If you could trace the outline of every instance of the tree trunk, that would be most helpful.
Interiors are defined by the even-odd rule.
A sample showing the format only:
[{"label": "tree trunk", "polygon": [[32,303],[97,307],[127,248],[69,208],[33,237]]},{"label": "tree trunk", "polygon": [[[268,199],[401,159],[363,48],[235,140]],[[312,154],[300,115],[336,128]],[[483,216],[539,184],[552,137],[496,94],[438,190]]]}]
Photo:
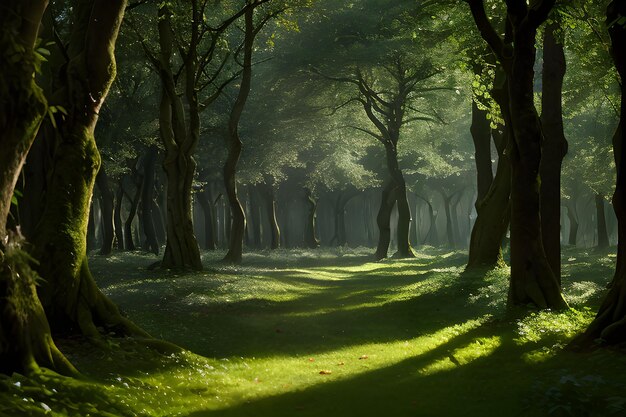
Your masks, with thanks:
[{"label": "tree trunk", "polygon": [[316,227],[317,205],[317,199],[314,198],[310,189],[306,188],[304,189],[307,206],[306,221],[304,229],[304,243],[306,247],[313,249],[317,248],[321,245],[316,235]]},{"label": "tree trunk", "polygon": [[443,200],[445,213],[446,217],[446,233],[448,244],[450,248],[456,248],[456,243],[453,230],[452,218],[451,207],[451,200],[453,195],[448,196],[442,191],[438,191],[441,195]]},{"label": "tree trunk", "polygon": [[78,331],[94,341],[103,344],[98,326],[123,334],[146,334],[126,318],[122,317],[116,307],[98,288],[89,270],[86,249],[86,236],[90,202],[92,197],[96,174],[100,165],[100,156],[96,146],[94,132],[99,112],[115,74],[114,47],[126,4],[124,0],[96,0],[92,2],[80,2],[74,8],[74,26],[68,50],[70,60],[65,70],[65,84],[57,95],[68,114],[63,120],[58,120],[57,145],[53,160],[53,168],[43,216],[35,235],[35,257],[39,262],[37,269],[43,279],[38,291],[52,328]]},{"label": "tree trunk", "polygon": [[[545,28],[543,43],[542,107],[541,122],[544,134],[540,167],[541,187],[541,216],[542,238],[548,262],[560,285],[561,279],[561,217],[561,168],[563,159],[567,152],[568,144],[564,134],[562,112],[562,89],[566,68],[566,64],[562,40],[556,38],[561,30],[559,20],[554,20]],[[554,19],[559,19],[555,14]]]},{"label": "tree trunk", "polygon": [[570,225],[570,230],[568,240],[568,244],[572,246],[576,246],[577,241],[577,237],[579,226],[577,215],[575,208],[575,202],[570,205],[566,206],[567,210],[567,214]]},{"label": "tree trunk", "polygon": [[143,179],[139,175],[135,173],[135,185],[136,187],[135,192],[132,198],[129,196],[130,205],[128,215],[126,220],[124,224],[124,246],[126,251],[132,251],[136,250],[133,237],[133,222],[135,218],[139,204],[141,194],[142,194],[143,183]]},{"label": "tree trunk", "polygon": [[111,254],[114,240],[114,226],[113,222],[114,206],[114,196],[110,186],[108,177],[104,168],[102,165],[96,177],[96,184],[99,190],[102,227],[103,232],[102,235],[103,240],[100,250],[100,255],[107,255]]},{"label": "tree trunk", "polygon": [[[398,141],[398,137],[394,135],[385,145],[387,166],[390,177],[390,182],[384,187],[382,195],[381,204],[377,218],[377,222],[379,229],[379,241],[375,256],[378,260],[386,258],[391,238],[390,220],[394,205],[397,203],[398,213],[397,228],[398,250],[394,257],[402,258],[415,257],[409,242],[409,236],[411,217],[407,196],[406,184],[402,172],[399,167],[398,162],[396,145]],[[399,130],[397,127],[394,131],[399,135]]]},{"label": "tree trunk", "polygon": [[202,190],[197,195],[198,201],[203,211],[204,218],[205,238],[205,249],[213,251],[216,249],[214,221],[214,216],[215,216],[212,196],[209,184],[205,184]]},{"label": "tree trunk", "polygon": [[248,189],[249,213],[250,222],[248,222],[248,230],[251,230],[252,235],[251,240],[251,245],[258,249],[262,247],[262,229],[263,231],[261,212],[262,206],[260,203],[261,198],[259,194],[259,186],[249,186]]},{"label": "tree trunk", "polygon": [[511,278],[509,292],[509,305],[524,305],[531,303],[541,308],[564,308],[568,306],[562,296],[557,278],[550,267],[543,245],[540,212],[540,190],[539,169],[543,136],[541,124],[534,105],[533,98],[536,29],[531,25],[524,26],[520,24],[514,31],[515,59],[513,60],[509,76],[510,109],[513,135],[511,158],[512,171],[511,192],[511,243]]},{"label": "tree trunk", "polygon": [[97,245],[96,222],[96,218],[95,213],[96,207],[93,200],[90,205],[88,217],[87,238],[86,236],[87,242],[87,250],[88,252],[96,249]]},{"label": "tree trunk", "polygon": [[228,154],[223,170],[226,192],[231,210],[232,222],[229,249],[224,259],[226,262],[239,263],[242,259],[242,253],[243,237],[246,223],[245,214],[237,196],[236,171],[242,148],[242,143],[239,137],[238,125],[250,91],[252,78],[252,56],[255,33],[254,26],[254,8],[250,7],[245,11],[245,35],[243,53],[244,54],[242,77],[238,95],[231,112],[229,121]]},{"label": "tree trunk", "polygon": [[491,94],[500,108],[505,124],[502,130],[492,129],[492,136],[498,155],[496,173],[489,190],[485,197],[476,201],[477,218],[471,232],[468,262],[466,272],[475,269],[488,269],[503,265],[502,246],[510,221],[511,165],[509,154],[511,143],[511,119],[509,106],[508,77],[502,67],[497,67],[494,85]]},{"label": "tree trunk", "polygon": [[605,205],[603,196],[597,193],[596,192],[595,198],[597,234],[598,238],[597,243],[597,249],[605,249],[609,247],[609,243],[607,229],[605,212],[604,207]]},{"label": "tree trunk", "polygon": [[116,193],[115,202],[114,214],[115,238],[118,250],[123,252],[124,248],[124,237],[122,217],[121,218],[122,203],[124,195],[122,180],[120,179],[118,183],[118,188]]},{"label": "tree trunk", "polygon": [[468,263],[465,270],[492,268],[504,264],[502,253],[502,244],[509,226],[510,216],[511,165],[509,157],[504,151],[508,143],[508,130],[505,126],[504,134],[494,131],[494,138],[499,155],[495,176],[489,191],[483,200],[479,201],[476,206],[477,218],[471,232]]},{"label": "tree trunk", "polygon": [[280,248],[281,243],[281,231],[277,219],[276,203],[274,190],[271,179],[266,176],[264,184],[259,185],[262,187],[268,220],[270,225],[270,247],[272,250]]},{"label": "tree trunk", "polygon": [[621,100],[619,125],[613,137],[613,148],[617,171],[616,185],[613,197],[613,206],[618,222],[618,236],[617,259],[615,274],[609,291],[604,300],[595,318],[583,334],[574,339],[571,346],[587,348],[594,345],[598,339],[604,344],[620,344],[626,341],[626,153],[624,124],[626,115],[626,96],[623,81],[626,77],[626,28],[617,21],[626,14],[626,2],[614,0],[607,6],[607,24],[612,43],[611,54],[622,83],[620,83]]},{"label": "tree trunk", "polygon": [[386,259],[391,238],[391,232],[390,221],[396,197],[395,192],[395,185],[392,180],[387,180],[387,181],[383,188],[381,202],[377,217],[377,224],[379,231],[379,236],[377,248],[375,255],[376,260]]},{"label": "tree trunk", "polygon": [[148,151],[145,157],[143,166],[144,170],[141,203],[141,219],[144,232],[146,236],[146,250],[159,256],[160,247],[156,233],[154,222],[154,212],[153,214],[154,202],[155,174],[155,168],[158,149],[153,144]]},{"label": "tree trunk", "polygon": [[[163,165],[167,178],[167,235],[165,252],[161,264],[162,268],[202,270],[202,266],[198,244],[194,234],[192,218],[192,199],[191,194],[196,164],[193,155],[199,135],[199,121],[197,95],[194,84],[195,78],[188,73],[194,71],[189,65],[185,65],[186,84],[185,93],[189,110],[189,128],[185,125],[186,121],[184,104],[176,89],[171,63],[173,40],[170,11],[167,3],[160,3],[158,13],[159,17],[158,24],[159,33],[160,55],[156,65],[159,71],[162,87],[159,118],[160,136],[165,148],[165,155]],[[195,48],[190,47],[190,52]]]},{"label": "tree trunk", "polygon": [[42,91],[35,82],[35,57],[33,52],[41,20],[48,1],[37,1],[25,2],[13,1],[3,3],[3,11],[0,15],[0,68],[3,78],[0,90],[0,195],[0,297],[2,304],[0,311],[0,372],[10,375],[14,372],[29,373],[38,371],[41,365],[66,374],[73,374],[77,372],[54,344],[47,319],[36,292],[37,275],[31,269],[29,257],[22,248],[21,236],[7,230],[7,222],[16,183],[28,152],[46,113],[47,103]]},{"label": "tree trunk", "polygon": [[475,153],[475,162],[477,174],[477,192],[476,207],[487,194],[491,186],[493,178],[491,155],[491,130],[490,123],[487,117],[488,112],[479,108],[475,100],[472,101],[472,123],[470,129],[474,145]]}]

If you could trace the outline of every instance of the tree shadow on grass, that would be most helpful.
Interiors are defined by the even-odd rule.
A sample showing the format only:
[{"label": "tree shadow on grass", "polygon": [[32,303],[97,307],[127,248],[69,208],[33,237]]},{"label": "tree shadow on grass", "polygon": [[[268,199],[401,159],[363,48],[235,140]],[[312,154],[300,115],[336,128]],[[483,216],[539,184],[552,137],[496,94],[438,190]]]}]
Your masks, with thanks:
[{"label": "tree shadow on grass", "polygon": [[[509,325],[502,326],[491,323],[460,335],[439,346],[420,355],[409,357],[390,366],[377,368],[374,361],[368,363],[374,369],[343,379],[339,370],[331,375],[319,375],[320,382],[303,390],[291,391],[289,386],[284,389],[288,392],[264,398],[255,398],[226,409],[197,411],[188,415],[189,417],[280,416],[435,416],[521,416],[522,400],[527,393],[533,377],[532,366],[525,363],[520,359],[525,350],[513,342]],[[493,351],[486,351],[464,365],[459,362],[461,350],[490,341],[497,337],[498,343]]]}]

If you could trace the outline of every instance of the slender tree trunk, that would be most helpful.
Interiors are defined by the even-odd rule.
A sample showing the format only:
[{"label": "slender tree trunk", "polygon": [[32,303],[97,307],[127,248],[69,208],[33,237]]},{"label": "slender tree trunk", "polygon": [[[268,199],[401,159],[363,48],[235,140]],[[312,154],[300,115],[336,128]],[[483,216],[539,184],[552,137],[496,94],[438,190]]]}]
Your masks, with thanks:
[{"label": "slender tree trunk", "polygon": [[597,234],[598,238],[597,243],[597,249],[605,249],[609,247],[609,243],[607,229],[605,212],[604,208],[605,204],[604,201],[604,197],[600,194],[596,193],[595,198]]},{"label": "slender tree trunk", "polygon": [[203,211],[204,216],[205,238],[205,249],[213,251],[216,249],[214,221],[215,214],[212,196],[209,184],[205,184],[202,190],[197,195],[199,203]]},{"label": "slender tree trunk", "polygon": [[374,257],[378,260],[386,258],[391,238],[391,229],[390,225],[391,215],[395,202],[395,183],[391,180],[387,180],[382,192],[381,204],[377,216],[377,223],[379,231],[379,236],[377,249]]},{"label": "slender tree trunk", "polygon": [[141,219],[144,232],[146,236],[146,245],[145,249],[154,254],[159,256],[160,246],[156,234],[156,230],[153,217],[154,217],[153,209],[154,205],[155,174],[156,162],[158,149],[153,144],[148,151],[145,157],[143,166],[144,170],[141,203]]},{"label": "slender tree trunk", "polygon": [[304,189],[307,206],[306,221],[304,229],[304,242],[305,246],[309,248],[314,249],[319,247],[320,243],[316,235],[316,227],[317,205],[317,199],[313,197],[311,190],[307,188]]},{"label": "slender tree trunk", "polygon": [[98,326],[123,334],[146,334],[126,318],[122,317],[114,304],[100,292],[89,270],[86,251],[86,235],[90,204],[97,171],[100,165],[100,156],[96,146],[94,132],[99,112],[115,74],[114,47],[126,4],[124,0],[95,0],[91,2],[80,2],[74,8],[74,25],[68,49],[70,60],[66,69],[65,84],[57,96],[61,98],[61,103],[68,113],[65,119],[57,121],[58,127],[57,143],[49,189],[43,216],[35,235],[35,256],[39,263],[37,268],[43,280],[38,290],[43,305],[53,328],[78,331],[95,341],[103,344]]},{"label": "slender tree trunk", "polygon": [[102,219],[103,240],[99,255],[107,255],[111,254],[114,240],[114,226],[113,222],[114,206],[114,196],[110,186],[109,180],[103,165],[99,171],[96,178],[96,184],[99,190],[101,215]]},{"label": "slender tree trunk", "polygon": [[91,202],[88,216],[87,239],[87,252],[94,250],[97,246],[96,223],[96,218],[95,213],[96,207],[94,203],[95,202]]},{"label": "slender tree trunk", "polygon": [[228,155],[223,170],[226,192],[231,210],[232,222],[229,249],[224,259],[228,262],[239,263],[242,259],[243,236],[246,222],[245,214],[237,196],[236,171],[242,148],[242,143],[239,137],[238,125],[250,91],[252,78],[252,56],[255,33],[254,28],[254,8],[249,7],[244,14],[245,22],[245,35],[243,53],[244,57],[242,77],[238,95],[231,112],[229,122]]},{"label": "slender tree trunk", "polygon": [[579,226],[576,210],[572,207],[575,206],[575,202],[570,205],[566,205],[568,219],[570,224],[570,228],[568,240],[568,244],[572,246],[576,246],[577,241],[577,237]]},{"label": "slender tree trunk", "polygon": [[128,215],[126,220],[124,224],[124,246],[126,251],[132,251],[136,250],[136,248],[133,237],[133,222],[135,218],[139,204],[143,186],[143,178],[136,173],[135,174],[135,192],[131,200],[130,195],[129,197],[130,205]]},{"label": "slender tree trunk", "polygon": [[263,199],[265,203],[268,220],[270,226],[269,230],[270,236],[270,247],[272,250],[280,248],[281,243],[281,231],[278,222],[277,217],[276,203],[274,189],[270,178],[266,177],[264,183],[259,185],[264,194]]},{"label": "slender tree trunk", "polygon": [[124,250],[124,239],[123,224],[121,215],[122,207],[122,203],[124,195],[122,180],[120,179],[118,183],[118,186],[115,198],[114,219],[115,240],[116,240],[117,248],[120,252]]},{"label": "slender tree trunk", "polygon": [[544,134],[540,167],[541,187],[541,222],[543,243],[548,261],[555,276],[560,285],[561,279],[561,245],[560,241],[561,223],[561,166],[568,149],[568,144],[564,134],[562,112],[562,89],[566,68],[566,64],[562,40],[557,38],[560,29],[559,17],[555,16],[555,20],[548,24],[544,32],[543,47],[542,107],[541,122]]},{"label": "slender tree trunk", "polygon": [[443,191],[438,191],[441,195],[443,200],[445,213],[446,217],[446,233],[448,244],[450,248],[456,248],[456,244],[454,235],[452,222],[451,203],[452,195],[450,196],[446,195]]},{"label": "slender tree trunk", "polygon": [[490,123],[487,117],[488,112],[479,108],[475,100],[472,101],[472,122],[470,130],[474,144],[475,154],[475,162],[477,174],[477,193],[476,206],[486,196],[491,186],[493,179],[491,155],[491,130]]}]

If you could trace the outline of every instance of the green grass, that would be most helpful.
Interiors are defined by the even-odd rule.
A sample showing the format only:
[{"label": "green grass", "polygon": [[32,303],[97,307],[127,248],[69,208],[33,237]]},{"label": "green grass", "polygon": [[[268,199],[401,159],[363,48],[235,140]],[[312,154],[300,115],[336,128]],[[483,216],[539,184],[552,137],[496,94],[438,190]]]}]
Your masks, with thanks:
[{"label": "green grass", "polygon": [[614,255],[567,249],[564,254],[564,291],[572,309],[565,312],[529,311],[518,317],[507,316],[505,308],[508,269],[501,269],[484,276],[462,276],[466,253],[424,248],[415,259],[372,262],[369,249],[259,252],[245,255],[243,266],[228,266],[218,263],[222,253],[204,254],[205,272],[189,274],[145,270],[154,259],[146,255],[130,254],[91,258],[91,266],[100,286],[128,316],[153,335],[185,347],[186,351],[164,356],[129,339],[111,339],[112,349],[102,352],[80,340],[61,340],[60,347],[86,376],[85,380],[72,380],[49,373],[30,378],[17,375],[0,379],[0,415],[120,415],[193,416],[496,416],[605,416],[626,414],[623,376],[626,360],[622,352],[603,350],[582,355],[562,350],[565,344],[591,320],[614,270]]}]

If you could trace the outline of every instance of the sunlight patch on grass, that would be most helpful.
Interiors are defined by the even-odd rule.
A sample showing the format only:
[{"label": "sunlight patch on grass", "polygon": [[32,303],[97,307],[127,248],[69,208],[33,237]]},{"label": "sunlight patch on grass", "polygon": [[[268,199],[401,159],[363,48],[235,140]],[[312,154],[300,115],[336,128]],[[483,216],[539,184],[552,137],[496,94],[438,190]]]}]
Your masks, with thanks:
[{"label": "sunlight patch on grass", "polygon": [[450,370],[467,364],[477,359],[488,356],[496,350],[501,344],[501,339],[498,335],[486,338],[475,338],[472,342],[461,348],[454,349],[452,352],[448,352],[447,356],[428,365],[419,370],[419,373],[423,375],[431,375],[438,372]]},{"label": "sunlight patch on grass", "polygon": [[[584,308],[580,311],[572,308],[566,311],[558,312],[547,310],[532,313],[522,319],[517,319],[517,337],[514,338],[514,342],[520,346],[529,344],[540,346],[536,349],[530,350],[521,355],[527,363],[535,363],[547,360],[563,349],[563,348],[571,338],[585,329],[594,317],[594,313],[588,308]],[[548,345],[545,344],[549,341]]]}]

